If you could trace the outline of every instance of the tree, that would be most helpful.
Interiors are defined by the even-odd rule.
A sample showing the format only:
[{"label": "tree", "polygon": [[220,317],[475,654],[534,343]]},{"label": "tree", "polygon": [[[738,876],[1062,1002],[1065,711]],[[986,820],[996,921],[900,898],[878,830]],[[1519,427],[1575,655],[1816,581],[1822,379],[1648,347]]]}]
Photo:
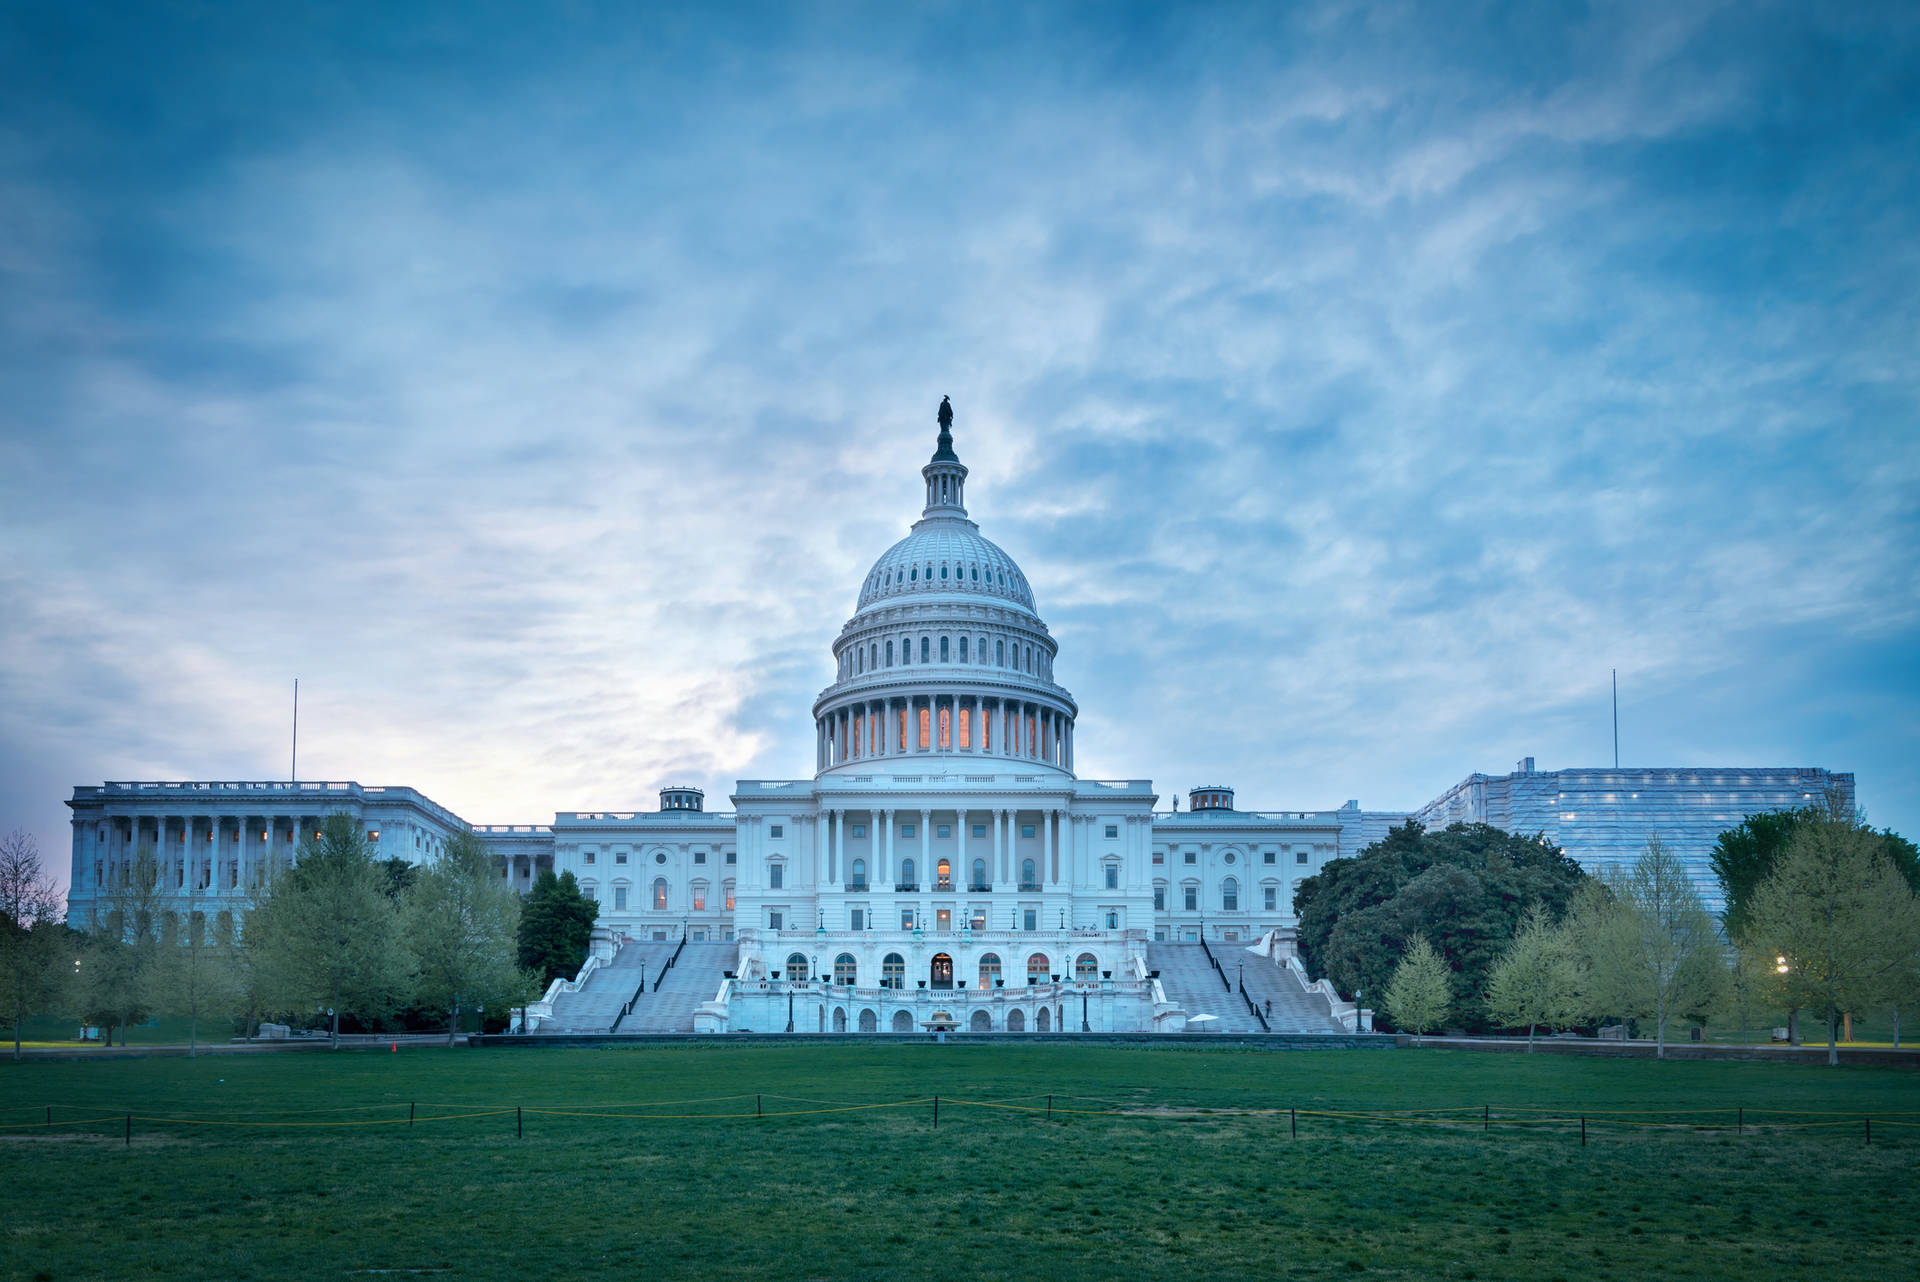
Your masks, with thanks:
[{"label": "tree", "polygon": [[165,1008],[189,1018],[189,1056],[197,1055],[198,1025],[202,1015],[230,1015],[241,997],[231,916],[224,912],[212,917],[205,909],[211,906],[195,892],[190,891],[182,912],[166,914],[158,981]]},{"label": "tree", "polygon": [[556,876],[550,869],[542,872],[523,901],[518,931],[518,964],[538,976],[538,987],[543,991],[554,979],[572,979],[587,958],[599,904],[581,892],[571,870]]},{"label": "tree", "polygon": [[1747,931],[1754,946],[1785,958],[1785,973],[1775,975],[1776,992],[1791,1009],[1821,1010],[1827,1023],[1829,1064],[1838,1064],[1836,1025],[1841,1015],[1898,997],[1904,974],[1920,961],[1920,905],[1880,834],[1865,827],[1855,814],[1834,814],[1798,826],[1775,869],[1753,894]]},{"label": "tree", "polygon": [[265,961],[274,987],[291,1002],[320,1004],[330,1011],[330,1044],[337,1049],[340,1019],[347,1011],[369,1020],[384,1011],[411,985],[409,958],[401,938],[398,905],[387,895],[385,873],[375,861],[356,819],[337,812],[325,818],[316,836],[302,843],[297,861],[273,881],[261,910],[267,914],[257,946],[269,951]]},{"label": "tree", "polygon": [[45,874],[33,836],[20,829],[0,838],[0,980],[12,1009],[15,1060],[21,1057],[21,1027],[28,1011],[50,1000],[58,990],[65,951],[64,904],[51,878]]},{"label": "tree", "polygon": [[1528,1053],[1534,1050],[1536,1028],[1542,1024],[1556,1028],[1574,1020],[1578,1012],[1578,976],[1570,942],[1542,907],[1536,904],[1529,909],[1508,949],[1494,965],[1489,976],[1487,1006],[1493,1018],[1508,1025],[1528,1025]]},{"label": "tree", "polygon": [[491,857],[476,836],[463,832],[453,836],[438,859],[420,872],[405,896],[405,917],[419,975],[417,1000],[448,1013],[448,1045],[454,1044],[462,1004],[503,1008],[528,1000],[538,978],[517,965],[517,933],[521,912],[519,895],[494,874]]},{"label": "tree", "polygon": [[1795,833],[1807,825],[1830,820],[1850,824],[1873,837],[1913,890],[1920,894],[1920,848],[1891,830],[1871,831],[1838,791],[1830,793],[1817,804],[1794,810],[1749,815],[1740,825],[1721,833],[1709,858],[1726,904],[1721,916],[1728,938],[1737,942],[1746,935],[1751,898],[1785,853]]},{"label": "tree", "polygon": [[1756,1025],[1754,1017],[1767,1007],[1766,999],[1773,980],[1771,956],[1763,957],[1752,950],[1736,946],[1731,950],[1724,1009],[1739,1029],[1742,1041],[1751,1040],[1746,1036]]},{"label": "tree", "polygon": [[1414,935],[1423,935],[1460,977],[1454,1020],[1475,1031],[1497,1026],[1484,1006],[1489,971],[1513,938],[1526,905],[1537,903],[1558,918],[1587,877],[1578,864],[1542,837],[1511,834],[1490,826],[1458,824],[1431,833],[1411,821],[1351,858],[1331,861],[1319,875],[1304,880],[1296,897],[1300,951],[1307,966],[1346,993],[1380,993]]},{"label": "tree", "polygon": [[1384,994],[1384,1005],[1396,1027],[1408,1029],[1418,1036],[1444,1021],[1451,1001],[1453,972],[1445,960],[1424,937],[1416,935],[1392,973]]},{"label": "tree", "polygon": [[1653,1020],[1657,1058],[1664,1058],[1666,1023],[1677,1016],[1705,1011],[1720,1002],[1726,981],[1721,941],[1683,862],[1654,835],[1629,870],[1608,869],[1604,879],[1611,894],[1604,907],[1588,904],[1592,916],[1582,923],[1580,936],[1590,970],[1590,990],[1626,1014]]},{"label": "tree", "polygon": [[144,847],[107,875],[103,908],[96,908],[78,978],[85,1021],[108,1029],[108,1044],[117,1023],[124,1045],[128,1028],[150,1017],[160,996],[159,976],[164,958],[162,945],[168,896],[162,884],[162,867],[151,847]]}]

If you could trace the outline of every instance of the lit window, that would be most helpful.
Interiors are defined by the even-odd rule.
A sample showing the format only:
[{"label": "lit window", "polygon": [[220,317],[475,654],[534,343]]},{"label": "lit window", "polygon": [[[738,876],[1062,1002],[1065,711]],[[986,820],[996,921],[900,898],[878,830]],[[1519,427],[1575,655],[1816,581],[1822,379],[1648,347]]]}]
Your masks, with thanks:
[{"label": "lit window", "polygon": [[658,877],[653,884],[652,894],[653,900],[653,906],[655,910],[665,910],[667,906],[667,898],[668,890],[666,880]]},{"label": "lit window", "polygon": [[726,911],[731,912],[735,910],[735,896],[733,882],[725,883],[724,892],[724,906]]},{"label": "lit window", "polygon": [[704,886],[696,886],[693,891],[693,911],[700,912],[706,910],[706,892]]},{"label": "lit window", "polygon": [[596,852],[588,851],[583,854],[584,864],[590,866],[594,865],[596,861]]}]

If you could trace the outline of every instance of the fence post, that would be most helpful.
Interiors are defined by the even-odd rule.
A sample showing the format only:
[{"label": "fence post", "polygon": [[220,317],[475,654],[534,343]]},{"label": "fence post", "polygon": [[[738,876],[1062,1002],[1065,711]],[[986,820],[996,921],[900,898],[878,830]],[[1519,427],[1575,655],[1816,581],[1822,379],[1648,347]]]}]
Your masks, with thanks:
[{"label": "fence post", "polygon": [[516,1105],[516,1138],[524,1139],[524,1134],[522,1108]]},{"label": "fence post", "polygon": [[131,1137],[131,1115],[129,1112],[125,1119],[125,1143],[126,1147],[130,1147]]},{"label": "fence post", "polygon": [[1580,1122],[1581,1146],[1585,1148],[1587,1141],[1587,1135],[1586,1118],[1582,1115]]},{"label": "fence post", "polygon": [[1046,1120],[1050,1122],[1053,1102],[1053,1094],[1048,1094],[1047,1100]]},{"label": "fence post", "polygon": [[933,1098],[933,1128],[937,1130],[939,1117],[939,1098],[937,1094]]},{"label": "fence post", "polygon": [[1867,1145],[1871,1146],[1871,1117],[1865,1118],[1865,1141]]},{"label": "fence post", "polygon": [[1290,1107],[1289,1111],[1290,1117],[1290,1134],[1292,1138],[1297,1138],[1297,1107]]},{"label": "fence post", "polygon": [[756,1093],[756,1118],[762,1117],[762,1096]]}]

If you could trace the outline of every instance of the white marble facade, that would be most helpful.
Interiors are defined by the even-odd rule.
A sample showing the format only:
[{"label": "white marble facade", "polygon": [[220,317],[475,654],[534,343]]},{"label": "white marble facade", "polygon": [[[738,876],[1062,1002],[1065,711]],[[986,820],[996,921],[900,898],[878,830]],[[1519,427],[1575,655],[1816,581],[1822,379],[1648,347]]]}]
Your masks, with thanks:
[{"label": "white marble facade", "polygon": [[[1144,964],[1148,940],[1252,941],[1271,932],[1291,938],[1294,888],[1331,859],[1353,854],[1411,816],[1433,825],[1460,818],[1549,833],[1580,859],[1613,860],[1655,828],[1698,864],[1717,833],[1749,811],[1795,805],[1833,785],[1851,794],[1852,777],[1813,770],[1550,772],[1471,777],[1421,810],[1241,811],[1225,786],[1192,788],[1186,808],[1162,808],[1149,780],[1083,780],[1074,771],[1078,704],[1053,675],[1057,649],[1017,562],[981,535],[963,503],[967,471],[954,452],[945,404],[936,452],[922,470],[926,498],[920,520],[874,564],[833,647],[835,680],[814,701],[816,773],[806,780],[740,780],[729,812],[708,811],[698,788],[666,787],[656,810],[558,813],[550,824],[473,826],[412,789],[329,782],[113,782],[74,789],[71,915],[85,922],[112,868],[143,846],[157,850],[175,894],[215,903],[237,899],[267,856],[287,857],[326,813],[354,814],[382,853],[424,862],[455,832],[469,827],[499,854],[501,876],[523,890],[544,867],[572,873],[599,902],[603,956],[628,939],[734,940],[740,948],[736,977],[708,1008],[703,1027],[784,1028],[789,993],[771,977],[833,972],[855,991],[900,997],[860,1005],[886,1028],[935,1013],[921,994],[951,993],[955,1021],[1002,1028],[1152,1029],[1160,1015]],[[817,1003],[793,1019],[828,1030],[853,1008]]]}]

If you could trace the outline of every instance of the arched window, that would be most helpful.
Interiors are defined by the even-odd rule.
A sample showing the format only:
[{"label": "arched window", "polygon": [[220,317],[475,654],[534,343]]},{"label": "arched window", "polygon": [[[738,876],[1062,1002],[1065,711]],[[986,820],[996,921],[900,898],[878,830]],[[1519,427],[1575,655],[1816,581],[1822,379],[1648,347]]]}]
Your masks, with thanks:
[{"label": "arched window", "polygon": [[864,860],[856,858],[852,861],[851,870],[851,884],[853,889],[862,890],[866,889],[866,864]]},{"label": "arched window", "polygon": [[857,962],[852,954],[843,952],[836,957],[833,970],[834,983],[850,987],[855,984],[857,975]]},{"label": "arched window", "polygon": [[995,642],[995,662],[996,666],[1005,667],[1005,644],[1004,639],[997,639]]},{"label": "arched window", "polygon": [[894,664],[894,644],[892,640],[888,640],[885,644],[885,666],[891,668]]},{"label": "arched window", "polygon": [[1017,1008],[1008,1012],[1006,1027],[1009,1032],[1024,1032],[1026,1026],[1024,1013]]},{"label": "arched window", "polygon": [[991,1017],[988,1011],[983,1009],[976,1009],[972,1014],[969,1021],[969,1031],[976,1032],[985,1032],[991,1030]]},{"label": "arched window", "polygon": [[905,968],[903,956],[897,953],[889,953],[882,960],[882,987],[897,989],[903,988]]},{"label": "arched window", "polygon": [[903,1009],[895,1012],[891,1022],[892,1030],[897,1033],[909,1033],[913,1031],[913,1021],[911,1012]]},{"label": "arched window", "polygon": [[924,664],[930,662],[930,637],[924,634],[920,639],[920,662]]},{"label": "arched window", "polygon": [[1033,674],[1033,650],[1031,646],[1026,647],[1026,658],[1025,669],[1028,674]]},{"label": "arched window", "polygon": [[1222,911],[1237,911],[1237,881],[1230,877],[1223,881],[1221,888]]},{"label": "arched window", "polygon": [[975,858],[972,863],[972,869],[970,889],[979,890],[984,890],[987,884],[986,861],[982,858]]},{"label": "arched window", "polygon": [[937,861],[937,889],[951,889],[951,864],[949,860],[943,857]]},{"label": "arched window", "polygon": [[1030,984],[1048,982],[1051,973],[1049,960],[1046,954],[1037,952],[1030,955],[1027,962],[1027,975]]},{"label": "arched window", "polygon": [[864,651],[855,650],[855,662],[856,674],[863,673],[865,669],[864,660]]},{"label": "arched window", "polygon": [[786,960],[786,978],[805,981],[809,976],[809,965],[805,955],[798,953],[792,953]]},{"label": "arched window", "polygon": [[880,649],[878,643],[874,643],[870,648],[870,654],[868,664],[869,667],[878,670],[880,658]]},{"label": "arched window", "polygon": [[847,1029],[847,1018],[845,1009],[836,1007],[833,1014],[833,1032],[838,1033],[845,1033]]},{"label": "arched window", "polygon": [[969,649],[969,638],[963,634],[958,640],[958,661],[963,664],[968,663]]},{"label": "arched window", "polygon": [[1021,865],[1021,878],[1022,884],[1021,889],[1026,890],[1037,889],[1037,882],[1035,874],[1036,868],[1035,861],[1031,858],[1024,858]]},{"label": "arched window", "polygon": [[725,911],[732,913],[735,909],[734,883],[729,881],[724,883],[724,899]]},{"label": "arched window", "polygon": [[971,578],[973,582],[978,582],[980,578],[979,569],[977,565],[971,567]]},{"label": "arched window", "polygon": [[915,879],[915,863],[913,859],[907,858],[901,862],[901,886],[912,888],[917,886]]},{"label": "arched window", "polygon": [[1050,1031],[1051,1018],[1049,1007],[1042,1006],[1037,1012],[1033,1031],[1044,1033]]},{"label": "arched window", "polygon": [[[940,579],[945,582],[948,578],[948,568],[944,563],[940,567]],[[943,483],[943,494],[945,488]]]},{"label": "arched window", "polygon": [[917,566],[910,569],[910,580],[917,581],[918,577],[918,568]]},{"label": "arched window", "polygon": [[981,956],[979,963],[979,988],[990,989],[995,986],[995,981],[1002,980],[1002,967],[1001,960],[997,954],[989,952]]},{"label": "arched window", "polygon": [[1098,975],[1098,961],[1096,955],[1090,952],[1084,952],[1077,957],[1075,963],[1075,976],[1076,980],[1086,981],[1096,979]]},{"label": "arched window", "polygon": [[862,1033],[872,1033],[877,1031],[877,1013],[871,1009],[864,1009],[859,1013],[858,1022],[858,1031]]},{"label": "arched window", "polygon": [[653,906],[655,910],[665,910],[667,906],[667,881],[663,878],[656,878],[653,884],[652,893]]}]

